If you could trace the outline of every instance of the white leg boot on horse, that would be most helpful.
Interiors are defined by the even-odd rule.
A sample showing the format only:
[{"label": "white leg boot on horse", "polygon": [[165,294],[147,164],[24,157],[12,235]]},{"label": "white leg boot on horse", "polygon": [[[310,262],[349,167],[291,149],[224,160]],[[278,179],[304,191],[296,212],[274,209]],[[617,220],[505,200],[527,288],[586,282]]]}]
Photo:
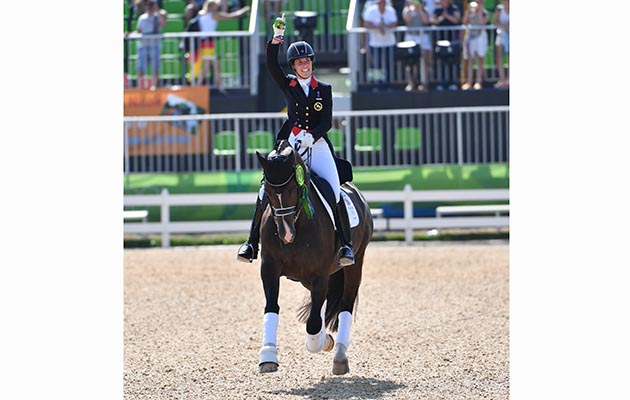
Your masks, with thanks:
[{"label": "white leg boot on horse", "polygon": [[347,357],[347,352],[350,342],[350,333],[352,322],[352,315],[349,311],[344,311],[339,313],[338,320],[339,320],[337,338],[335,348],[335,353],[333,359],[333,375],[342,375],[349,372],[349,365]]},{"label": "white leg boot on horse", "polygon": [[309,352],[314,353],[318,353],[322,351],[327,352],[331,351],[334,346],[334,340],[331,335],[326,333],[325,320],[325,314],[327,303],[325,300],[320,313],[321,314],[322,326],[320,331],[318,334],[312,335],[307,333],[306,342],[306,347]]},{"label": "white leg boot on horse", "polygon": [[263,333],[262,346],[259,353],[260,354],[259,371],[260,373],[269,372],[274,372],[278,370],[277,344],[276,332],[277,334],[278,318],[278,314],[276,313],[269,312],[264,314],[263,323]]}]

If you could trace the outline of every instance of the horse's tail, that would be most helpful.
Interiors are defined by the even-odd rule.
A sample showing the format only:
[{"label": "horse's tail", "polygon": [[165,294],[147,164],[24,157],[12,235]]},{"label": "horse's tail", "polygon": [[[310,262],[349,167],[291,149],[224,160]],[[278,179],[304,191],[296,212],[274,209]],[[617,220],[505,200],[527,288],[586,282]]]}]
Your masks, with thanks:
[{"label": "horse's tail", "polygon": [[[325,316],[325,324],[331,332],[336,332],[338,329],[338,316],[340,312],[341,304],[344,288],[344,272],[342,268],[329,277],[327,297],[327,304]],[[303,323],[306,323],[311,309],[311,300],[309,295],[306,299],[304,304],[298,309],[298,320]],[[358,294],[355,303],[354,307],[358,301]]]}]

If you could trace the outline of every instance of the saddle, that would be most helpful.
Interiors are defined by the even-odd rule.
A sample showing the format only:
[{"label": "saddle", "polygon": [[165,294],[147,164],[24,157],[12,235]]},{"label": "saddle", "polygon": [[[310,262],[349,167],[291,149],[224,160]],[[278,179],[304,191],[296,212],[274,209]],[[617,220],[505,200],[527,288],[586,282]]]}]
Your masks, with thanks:
[{"label": "saddle", "polygon": [[348,161],[344,159],[334,156],[334,158],[339,177],[340,183],[342,185],[347,182],[352,182],[353,178],[352,164]]},{"label": "saddle", "polygon": [[[329,183],[325,180],[311,171],[310,178],[315,190],[316,194],[320,197],[328,213],[333,225],[337,229],[333,210],[335,209],[336,205],[334,193]],[[341,200],[345,202],[346,210],[347,210],[350,227],[354,227],[358,225],[359,221],[358,213],[348,194],[350,191],[342,186],[340,193]],[[344,160],[338,159],[345,162],[350,166],[351,164]]]}]

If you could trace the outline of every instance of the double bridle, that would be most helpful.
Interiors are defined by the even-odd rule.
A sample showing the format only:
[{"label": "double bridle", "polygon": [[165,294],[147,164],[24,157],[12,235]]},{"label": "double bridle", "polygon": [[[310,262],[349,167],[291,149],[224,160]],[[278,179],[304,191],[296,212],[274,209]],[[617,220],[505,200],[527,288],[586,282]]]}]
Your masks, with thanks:
[{"label": "double bridle", "polygon": [[[287,207],[281,207],[276,208],[269,201],[269,205],[272,211],[272,214],[277,224],[277,220],[286,216],[294,216],[294,222],[297,222],[298,218],[299,218],[302,207],[300,206],[299,197],[295,205]],[[264,178],[265,185],[269,184],[268,185],[274,188],[280,188],[290,183],[293,178],[294,180],[296,176],[295,174],[296,166],[294,166],[291,174],[284,182],[280,183],[273,183],[268,180],[266,176]],[[307,149],[309,152],[308,163],[310,168],[310,153],[311,149]],[[282,206],[282,202],[281,195],[277,194],[279,198],[281,206]],[[308,178],[306,178],[305,184],[308,185]],[[297,153],[295,149],[293,150]]]},{"label": "double bridle", "polygon": [[[301,209],[300,204],[299,206],[299,199],[294,206],[282,207],[275,208],[269,201],[269,205],[271,209],[274,219],[282,218],[286,216],[294,215],[294,221],[297,221],[300,215]],[[265,185],[269,184],[268,185],[274,188],[280,188],[290,183],[295,176],[295,171],[293,171],[289,177],[283,183],[276,184],[269,181],[265,175]],[[281,205],[282,206],[282,200],[279,195]]]}]

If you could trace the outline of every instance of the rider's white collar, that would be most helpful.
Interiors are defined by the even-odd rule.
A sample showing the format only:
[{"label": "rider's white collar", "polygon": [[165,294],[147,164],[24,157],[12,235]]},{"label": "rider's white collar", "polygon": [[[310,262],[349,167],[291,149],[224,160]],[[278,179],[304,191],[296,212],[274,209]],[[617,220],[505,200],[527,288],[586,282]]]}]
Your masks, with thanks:
[{"label": "rider's white collar", "polygon": [[310,84],[312,79],[312,75],[305,79],[301,79],[298,75],[298,81],[300,84],[306,95],[308,96]]}]

